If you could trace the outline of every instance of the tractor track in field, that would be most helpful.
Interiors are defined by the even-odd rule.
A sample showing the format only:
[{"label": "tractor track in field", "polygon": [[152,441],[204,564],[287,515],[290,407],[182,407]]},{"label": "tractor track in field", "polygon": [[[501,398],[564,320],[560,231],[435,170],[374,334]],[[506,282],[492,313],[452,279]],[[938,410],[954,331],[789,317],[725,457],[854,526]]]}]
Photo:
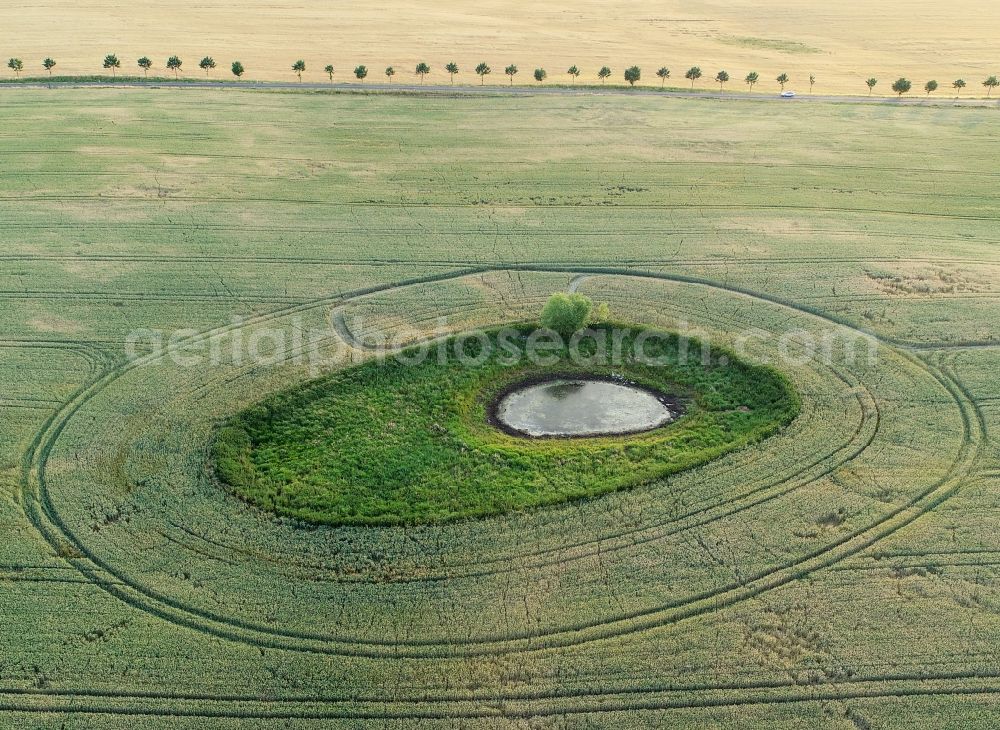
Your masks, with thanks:
[{"label": "tractor track in field", "polygon": [[[449,259],[424,259],[341,257],[187,254],[140,255],[107,253],[103,254],[76,253],[50,254],[23,253],[19,254],[0,254],[0,262],[137,263],[167,264],[176,263],[246,263],[350,266],[354,267],[392,265],[405,266],[447,266],[452,268],[484,266],[483,260],[453,258]],[[758,266],[855,263],[860,264],[969,264],[980,265],[992,263],[979,259],[932,257],[778,257],[720,257],[710,258],[682,258],[658,259],[649,258],[621,259],[614,262],[617,267],[679,267],[753,265]],[[601,237],[608,235],[636,235],[661,232],[653,229],[637,230],[623,232],[583,231],[573,235]],[[426,235],[429,231],[417,229],[391,229],[373,232],[406,235]],[[575,262],[552,259],[530,263],[539,266],[555,266],[572,267]],[[478,228],[442,235],[468,235],[494,236],[495,232]],[[556,231],[537,230],[533,232],[505,232],[505,236],[536,236],[543,234],[562,235]],[[357,233],[362,231],[315,229],[316,233]],[[975,239],[979,243],[1000,244],[1000,240]],[[706,231],[678,231],[674,228],[670,234],[691,233],[706,233]],[[830,233],[820,229],[801,233]],[[859,235],[856,231],[844,231],[843,235]],[[948,240],[968,240],[958,237]]]},{"label": "tractor track in field", "polygon": [[[122,130],[108,131],[100,127],[91,127],[86,130],[86,139],[114,140],[149,140],[211,142],[220,142],[226,140],[216,130],[227,132],[238,126],[240,130],[258,129],[268,131],[283,130],[289,133],[299,131],[294,122],[273,124],[251,120],[219,120],[208,117],[198,120],[204,132],[149,132],[145,134]],[[585,146],[571,139],[575,135],[605,131],[605,127],[592,120],[568,119],[562,128],[570,139],[565,146],[573,148]],[[317,133],[332,131],[351,132],[341,138],[355,143],[355,149],[369,149],[374,145],[369,137],[335,123],[313,127]],[[789,143],[796,141],[813,141],[812,131],[804,128],[783,129],[783,140]],[[367,126],[365,131],[397,134],[411,129],[404,123],[383,123]],[[508,135],[527,137],[538,129],[528,124],[504,125],[503,131]],[[64,142],[66,135],[39,130],[32,135],[32,142]],[[962,137],[965,142],[994,143],[996,139],[987,132],[970,132]],[[473,134],[482,131],[481,127],[473,123],[456,123],[450,129],[455,133]],[[856,133],[831,131],[825,136],[826,140],[857,141]],[[685,160],[676,162],[681,165],[713,164],[730,166],[748,164],[740,161],[708,162]],[[913,140],[911,136],[902,132],[883,134],[880,138],[883,142]],[[163,120],[138,115],[130,121],[137,125],[154,124]],[[0,133],[0,140],[7,139],[23,141],[24,137],[15,133]],[[26,124],[31,120],[40,121],[44,118],[26,113],[18,119]],[[555,166],[587,164],[572,160],[555,161]],[[692,125],[688,131],[710,131],[708,126]],[[780,168],[792,163],[765,162],[760,164]],[[539,147],[538,143],[529,139],[524,142],[527,147]],[[31,105],[20,105],[26,109],[37,109]],[[87,175],[91,171],[81,171],[77,174]],[[110,170],[111,175],[122,174]],[[947,167],[945,171],[958,172]],[[94,171],[98,176],[104,171]],[[19,105],[7,105],[8,109]],[[14,149],[10,153],[22,151]],[[836,165],[825,163],[828,167]],[[660,163],[673,162],[664,160]],[[886,167],[890,170],[899,168]]]},{"label": "tractor track in field", "polygon": [[[443,565],[420,566],[416,575],[384,576],[337,576],[336,583],[411,584],[480,579],[506,573],[534,571],[557,565],[563,566],[597,556],[604,557],[642,545],[659,541],[749,510],[809,486],[861,455],[871,444],[878,432],[878,414],[874,418],[876,424],[866,436],[862,432],[863,423],[856,431],[857,443],[852,440],[788,476],[768,481],[763,485],[718,502],[653,521],[611,532],[604,533],[589,539],[499,556],[477,562],[449,562]],[[246,554],[245,550],[195,534],[175,525],[191,537],[227,551]],[[201,555],[225,562],[227,558],[172,539]],[[287,566],[289,561],[259,556],[250,556]],[[820,471],[807,474],[822,464]],[[296,564],[307,569],[308,565]]]},{"label": "tractor track in field", "polygon": [[[813,483],[856,458],[870,446],[879,431],[881,416],[877,400],[864,384],[852,382],[843,374],[832,368],[830,372],[850,390],[864,389],[865,397],[855,392],[861,418],[848,439],[791,474],[773,480],[761,479],[765,484],[715,503],[670,516],[666,520],[648,522],[575,542],[561,542],[559,546],[506,554],[489,560],[474,562],[450,562],[442,566],[421,566],[420,576],[353,578],[344,582],[413,583],[487,577],[502,572],[533,570],[557,564],[565,564],[597,555],[607,555],[642,544],[663,539],[683,531],[707,525],[718,520],[760,505]],[[350,330],[344,318],[344,308],[337,308],[334,315],[336,331],[346,342],[357,349],[370,350],[371,346],[358,339]],[[566,288],[573,291],[593,275],[576,275]],[[803,476],[843,452],[842,458],[835,459],[816,473]],[[862,432],[871,419],[875,424],[867,435]],[[419,341],[426,344],[442,338],[435,337]],[[630,538],[618,545],[614,541]],[[732,468],[746,468],[745,463]]]},{"label": "tractor track in field", "polygon": [[[237,295],[231,292],[183,292],[156,294],[143,292],[73,291],[43,290],[0,290],[0,300],[69,301],[188,303],[215,303],[237,299],[245,300],[253,304],[278,305],[287,305],[307,304],[313,300],[309,297],[279,296],[241,290]],[[931,301],[987,300],[1000,298],[1000,291],[982,292],[946,292],[926,294],[908,294],[898,298],[906,302]],[[810,296],[803,299],[810,302],[861,303],[866,302],[886,302],[886,296],[872,295],[835,294]],[[912,347],[936,348],[943,346],[937,343],[911,344]],[[999,341],[995,343],[975,343],[983,347],[1000,347]],[[366,349],[365,345],[356,340],[359,349]],[[962,347],[972,347],[973,343],[962,343]],[[438,268],[435,264],[426,268]],[[581,282],[589,277],[581,276]]]},{"label": "tractor track in field", "polygon": [[[113,369],[84,389],[40,430],[26,455],[22,494],[25,513],[53,546],[68,542],[85,557],[69,561],[90,579],[98,579],[97,570],[121,580],[127,589],[105,583],[101,587],[130,605],[170,621],[225,638],[255,645],[331,654],[425,658],[462,655],[490,655],[538,651],[577,645],[671,624],[728,606],[781,586],[862,552],[927,513],[958,489],[971,464],[977,460],[981,433],[975,430],[966,399],[947,376],[935,372],[925,361],[909,354],[911,361],[931,373],[953,398],[962,415],[965,429],[962,446],[954,463],[941,478],[904,505],[899,506],[872,524],[850,533],[794,563],[762,571],[727,591],[710,591],[683,602],[657,606],[604,619],[562,627],[554,631],[532,632],[481,640],[430,639],[422,641],[361,640],[270,630],[189,606],[132,581],[93,555],[61,520],[48,499],[44,464],[67,422],[93,396],[126,371],[143,364],[142,360]],[[404,286],[428,283],[511,268],[507,267],[482,267],[371,288],[352,295],[356,297]],[[606,274],[677,281],[686,281],[669,275],[607,269],[564,269],[523,266],[512,269],[523,271]],[[720,286],[716,283],[690,281],[774,303],[842,325],[834,317],[770,297]],[[247,323],[257,323],[325,304],[346,303],[352,296],[324,297],[312,303],[262,315]],[[213,336],[232,328],[225,326],[194,335],[192,340]],[[32,490],[32,474],[38,486],[33,498],[26,497]],[[983,426],[981,413],[975,423]]]},{"label": "tractor track in field", "polygon": [[583,284],[592,277],[586,274],[578,274],[572,278],[567,286],[567,292],[571,294],[576,293]]},{"label": "tractor track in field", "polygon": [[[26,172],[0,172],[0,179],[13,178],[20,180],[40,178],[62,179],[73,178],[88,180],[133,180],[135,173],[130,172],[87,170],[58,171],[35,170]],[[697,189],[708,190],[729,188],[727,181],[709,182],[687,182],[679,180],[664,180],[648,178],[630,178],[630,185],[645,188],[649,187],[690,190]],[[163,173],[161,178],[171,180],[175,178],[221,181],[231,180],[242,184],[246,182],[246,172],[218,172],[203,170],[187,170],[182,172],[174,171]],[[912,170],[905,176],[908,183],[930,184],[946,175],[961,175],[963,179],[974,178],[993,179],[1000,174],[983,171],[924,170],[925,178],[915,178]],[[425,184],[434,180],[417,173],[424,168],[414,165],[415,173],[409,176],[397,174],[387,177],[386,182],[397,184]],[[691,167],[713,166],[728,170],[737,166],[766,167],[742,163],[706,163],[691,163]],[[556,188],[562,185],[559,180],[534,178],[531,184],[533,188]],[[480,185],[489,186],[506,183],[502,178],[487,178],[469,174],[465,180],[478,180]],[[288,181],[288,175],[264,174],[253,173],[254,180]],[[775,183],[755,184],[754,189],[790,190],[791,184]],[[843,185],[824,187],[814,185],[806,187],[796,185],[797,189],[824,190],[830,192],[844,191]],[[851,193],[880,194],[881,190],[869,188],[852,188]],[[920,197],[942,197],[932,193],[915,190],[906,194]],[[974,198],[982,196],[955,193],[944,196],[950,198]],[[798,169],[792,165],[770,165],[765,169]],[[798,168],[829,169],[827,165],[799,165]],[[616,171],[605,168],[601,173],[605,179]],[[9,156],[18,151],[5,151],[0,155]],[[3,201],[16,199],[12,196],[0,197]],[[132,200],[145,199],[138,195],[128,198]],[[215,139],[202,138],[197,141],[220,141]],[[892,168],[878,168],[879,170],[893,172]],[[115,134],[112,139],[121,140],[121,135]],[[0,134],[0,138],[18,138]],[[643,163],[655,165],[655,160]],[[603,189],[615,191],[613,186]],[[199,153],[188,153],[196,158]],[[89,133],[88,140],[96,135]],[[161,201],[174,196],[156,199]],[[405,168],[405,164],[396,166]],[[841,171],[846,168],[834,168]],[[149,139],[144,135],[141,139]]]},{"label": "tractor track in field", "polygon": [[[1000,177],[1000,172],[989,170],[969,170],[958,168],[897,167],[885,165],[872,165],[821,163],[727,161],[723,163],[713,160],[643,160],[643,165],[654,167],[680,167],[689,168],[722,167],[733,169],[749,168],[753,169],[834,170],[838,171],[849,170],[872,172],[899,172],[911,177],[915,173],[926,173],[934,176],[951,175],[993,178]],[[223,153],[183,152],[169,149],[144,151],[148,156],[167,157],[244,160],[252,162],[262,161],[271,163],[292,162],[315,164],[339,169],[345,164],[343,159]],[[0,149],[0,156],[35,155],[80,155],[80,149],[55,149],[48,147],[31,149]],[[465,160],[469,164],[487,164],[492,167],[534,167],[537,163],[527,160],[482,158]],[[548,168],[594,168],[594,161],[554,160],[546,163]],[[87,153],[99,156],[133,156],[136,151],[119,147],[108,147]],[[423,161],[407,162],[402,161],[393,163],[396,169],[408,167],[423,169],[428,164]],[[364,161],[351,161],[349,165],[363,166]]]},{"label": "tractor track in field", "polygon": [[[873,439],[878,429],[877,425],[866,441],[861,447],[853,452],[846,460],[838,463],[846,463],[861,453]],[[820,475],[816,476],[800,485],[793,486],[788,491],[812,482],[817,478],[819,478],[824,474],[830,473],[838,464],[834,464],[823,471]],[[532,553],[520,554],[516,555],[506,556],[502,559],[498,559],[498,562],[507,560],[535,556],[536,556],[540,553],[534,552]],[[876,422],[879,417],[877,403],[872,395],[868,393],[870,406],[875,414]],[[572,556],[563,555],[561,558],[543,564],[559,563],[574,559]],[[645,531],[650,529],[650,525],[645,525],[640,528],[628,531],[628,534],[632,534]],[[613,546],[605,546],[601,548],[600,552],[605,553],[613,552],[616,548]],[[590,542],[600,542],[606,539],[611,539],[617,535],[611,535],[609,536],[603,536],[593,541],[587,541]],[[693,513],[689,513],[680,517],[686,517],[695,514],[699,514],[711,508],[711,506]],[[774,497],[767,496],[756,502],[754,502],[748,506],[753,506]],[[573,547],[578,544],[570,544],[564,545],[560,549],[564,551]],[[623,547],[628,547],[638,543],[647,541],[647,539],[640,539]],[[860,423],[854,435],[859,435],[860,431],[864,424]],[[460,577],[453,573],[449,573],[448,575],[441,577],[449,577],[453,578]],[[473,575],[480,576],[491,573],[478,572]],[[732,510],[733,513],[737,512],[746,507],[740,507],[740,508]],[[835,372],[834,374],[843,380],[843,376]],[[852,384],[844,380],[845,384],[850,388]],[[847,443],[840,449],[846,449],[850,442]],[[791,476],[798,476],[802,473],[801,471]],[[536,567],[536,565],[524,566],[530,568]],[[476,567],[481,568],[483,564],[479,563]],[[821,463],[824,459],[820,459],[815,463]],[[862,412],[866,412],[862,403]],[[456,567],[453,565],[449,565],[449,569]],[[708,521],[699,523],[697,525],[705,524]],[[555,553],[557,550],[545,551]],[[762,490],[755,490],[751,493],[755,493]],[[658,539],[658,537],[651,537],[650,539]],[[460,576],[464,577],[464,573]],[[672,523],[674,520],[670,520]]]},{"label": "tractor track in field", "polygon": [[[438,210],[461,209],[523,210],[530,200],[532,210],[571,210],[592,209],[596,210],[697,211],[741,212],[758,211],[778,212],[787,211],[832,214],[867,214],[937,219],[1000,222],[1000,215],[976,215],[905,209],[783,204],[655,203],[590,202],[544,203],[533,202],[530,197],[506,202],[429,202],[417,200],[409,202],[358,200],[352,201],[321,199],[265,197],[244,196],[231,198],[212,197],[213,205],[277,204],[284,207],[297,205],[301,206],[354,209],[405,209]],[[14,201],[20,204],[31,202],[96,202],[135,201],[135,196],[81,195],[27,195],[0,199]],[[187,203],[207,201],[203,196],[171,196],[170,200]]]},{"label": "tractor track in field", "polygon": [[[147,190],[142,194],[127,195],[68,193],[36,193],[19,196],[0,196],[0,202],[60,202],[65,200],[153,202],[162,203],[166,201],[205,202],[204,196],[189,196],[173,194],[161,196],[153,190]],[[719,190],[731,192],[733,187],[727,182],[701,183],[679,182],[673,183],[636,180],[633,184],[642,186],[642,193],[631,193],[631,199],[682,191],[686,194],[698,193],[709,194]],[[881,190],[867,188],[854,188],[845,194],[842,186],[796,186],[778,183],[758,183],[753,186],[754,193],[770,192],[776,194],[803,191],[825,194],[831,196],[835,194],[872,196],[885,195]],[[995,196],[985,191],[978,194],[972,192],[958,193],[923,192],[911,190],[901,190],[894,193],[901,197],[920,199],[972,201],[977,200],[995,201]],[[611,188],[599,188],[585,197],[593,202],[578,201],[566,204],[574,206],[612,205],[630,208],[638,204],[621,202],[622,198]],[[535,202],[536,194],[551,195],[551,190],[560,191],[564,189],[563,181],[539,181],[535,180],[530,190],[519,188],[520,199],[532,200],[533,207],[551,207],[555,203]],[[275,198],[256,198],[247,195],[237,198],[213,198],[213,202],[272,202]],[[321,200],[312,198],[277,199],[283,203],[320,204]],[[466,192],[497,192],[497,186],[481,183],[478,189],[470,185]],[[389,180],[397,185],[414,184],[420,181]],[[650,203],[640,206],[655,209],[664,204]],[[335,205],[357,205],[357,202],[346,201]],[[924,181],[923,186],[932,186],[934,181]],[[364,200],[365,205],[381,203]],[[920,182],[910,179],[910,183]]]},{"label": "tractor track in field", "polygon": [[[86,253],[77,251],[64,253],[0,253],[0,261],[37,261],[170,263],[175,262],[295,263],[352,265],[381,264],[419,265],[434,264],[456,267],[490,264],[496,267],[501,262],[457,258],[439,259],[340,257],[201,254],[146,254]],[[445,237],[496,237],[497,229],[484,227],[454,228],[446,231],[423,227],[403,228],[348,228],[337,226],[309,227],[292,226],[268,227],[209,223],[180,224],[155,222],[130,224],[53,223],[39,224],[17,222],[9,225],[0,222],[0,229],[9,228],[40,230],[86,229],[91,230],[151,229],[173,231],[199,230],[248,233],[263,232],[291,232],[322,235],[350,235],[357,234],[407,237],[431,235]],[[822,263],[951,264],[1000,265],[980,258],[939,257],[833,256],[765,256],[749,257],[720,255],[706,258],[621,258],[610,262],[617,266],[726,266],[734,263],[764,266],[776,264],[788,265]],[[550,236],[561,238],[626,238],[634,236],[665,235],[675,238],[717,235],[712,229],[674,227],[665,233],[661,228],[638,227],[609,230],[595,228],[559,229],[538,227],[529,229],[511,229],[502,231],[502,235],[512,239]],[[798,227],[793,231],[768,232],[770,238],[808,236],[897,238],[899,234],[876,231]],[[1000,244],[1000,239],[908,232],[908,238],[935,241],[987,244]],[[588,265],[579,260],[553,259],[529,263],[563,266]],[[753,229],[735,229],[735,233],[754,233]],[[510,265],[529,264],[521,260]]]},{"label": "tractor track in field", "polygon": [[947,349],[973,349],[979,347],[996,347],[999,343],[974,341],[916,342],[878,333],[870,329],[859,326],[847,318],[810,305],[796,302],[787,298],[755,291],[746,287],[727,283],[721,283],[705,277],[690,275],[628,269],[621,270],[613,267],[583,265],[571,266],[532,264],[510,264],[497,268],[518,271],[562,272],[569,274],[602,274],[640,279],[661,280],[700,285],[721,290],[770,303],[801,313],[813,316],[870,338],[875,341],[903,350],[916,351]]},{"label": "tractor track in field", "polygon": [[311,301],[306,297],[297,297],[275,296],[241,291],[238,298],[230,292],[204,293],[181,292],[162,294],[135,292],[28,290],[0,290],[0,300],[71,301],[133,302],[182,303],[194,302],[199,303],[216,303],[237,298],[250,300],[255,304],[271,304],[292,305]]},{"label": "tractor track in field", "polygon": [[331,314],[331,323],[337,335],[347,344],[351,347],[360,350],[366,350],[370,349],[367,345],[357,339],[347,324],[344,313],[343,307],[339,307]]},{"label": "tractor track in field", "polygon": [[[863,384],[853,383],[833,368],[832,373],[850,390],[863,389],[864,393],[854,392],[861,416],[850,437],[795,471],[777,478],[754,478],[764,484],[734,496],[677,514],[610,532],[605,532],[582,541],[560,543],[558,547],[547,547],[506,554],[488,560],[451,562],[441,565],[419,566],[419,575],[411,576],[340,577],[337,581],[345,583],[420,583],[481,578],[508,572],[534,570],[553,565],[563,565],[598,555],[604,556],[639,545],[660,540],[690,529],[701,527],[768,502],[814,483],[860,455],[869,447],[878,433],[881,416],[876,399]],[[344,321],[343,308],[334,312],[335,329],[340,337],[354,348],[367,350],[370,346],[358,340]],[[175,525],[189,536],[218,548],[238,553],[247,553],[242,549],[195,534],[179,525]],[[455,334],[450,333],[419,341],[430,344]],[[762,457],[732,467],[726,471],[742,469]],[[273,562],[287,565],[291,557],[273,558]],[[868,423],[873,423],[869,433],[863,433]],[[295,563],[298,568],[318,567]],[[191,546],[193,551],[205,554],[203,550]],[[212,553],[213,559],[226,560]]]},{"label": "tractor track in field", "polygon": [[425,696],[390,700],[365,696],[299,696],[262,698],[258,695],[137,692],[115,692],[99,690],[74,690],[0,689],[0,711],[5,712],[219,719],[372,720],[524,719],[573,715],[598,715],[623,712],[761,706],[798,703],[943,696],[990,695],[1000,693],[1000,676],[995,671],[967,672],[896,673],[809,683],[790,681],[727,683],[716,685],[671,685],[544,692],[499,692],[478,696],[425,692]]},{"label": "tractor track in field", "polygon": [[[995,291],[975,292],[954,292],[916,293],[900,295],[895,300],[904,302],[925,301],[958,300],[993,299],[1000,297],[1000,290]],[[885,296],[866,294],[848,295],[842,294],[833,294],[829,295],[818,295],[807,297],[808,302],[828,302],[833,303],[837,302],[850,303],[875,302],[888,303]]]}]

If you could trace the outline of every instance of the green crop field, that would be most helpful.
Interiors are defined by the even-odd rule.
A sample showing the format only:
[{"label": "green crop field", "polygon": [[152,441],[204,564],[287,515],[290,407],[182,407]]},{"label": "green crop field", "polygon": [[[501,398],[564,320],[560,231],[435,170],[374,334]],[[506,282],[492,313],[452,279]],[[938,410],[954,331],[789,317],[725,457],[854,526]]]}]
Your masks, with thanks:
[{"label": "green crop field", "polygon": [[[990,727],[1000,711],[1000,337],[1000,148],[996,108],[588,96],[400,96],[191,89],[5,89],[0,92],[0,675],[0,728],[325,728]],[[492,438],[478,401],[461,401],[464,374],[446,387],[414,371],[377,392],[365,378],[379,336],[398,344],[535,320],[548,295],[569,289],[606,304],[614,322],[692,335],[739,356],[791,389],[758,437],[722,381],[696,382],[738,442],[689,468],[643,470],[642,438],[496,455],[479,447]],[[253,432],[255,468],[271,470],[266,496],[237,495],[214,477],[219,430],[297,396],[316,378],[351,386],[318,410],[282,411],[277,430]],[[280,471],[291,451],[364,490],[358,505],[317,502],[327,518],[257,505],[295,503],[304,482]],[[525,494],[498,504],[488,488],[523,487],[539,464],[567,477],[556,500]],[[450,484],[479,491],[451,512],[427,508]],[[449,417],[472,435],[439,455],[426,433],[452,428]],[[408,444],[427,451],[437,472],[406,459]],[[600,468],[635,471],[606,483]],[[378,502],[397,487],[409,502]],[[443,426],[419,409],[436,402]],[[413,508],[399,524],[379,516]]]}]

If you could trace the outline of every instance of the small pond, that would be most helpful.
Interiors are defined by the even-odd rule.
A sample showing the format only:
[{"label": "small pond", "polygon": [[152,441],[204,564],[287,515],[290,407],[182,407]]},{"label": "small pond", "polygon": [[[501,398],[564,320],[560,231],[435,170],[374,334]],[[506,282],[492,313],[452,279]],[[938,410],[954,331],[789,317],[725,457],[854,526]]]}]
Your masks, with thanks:
[{"label": "small pond", "polygon": [[510,390],[496,402],[492,416],[500,427],[517,435],[533,437],[575,437],[628,434],[654,429],[674,419],[679,413],[679,408],[669,397],[627,382],[598,378],[577,378],[561,377],[527,384]]}]

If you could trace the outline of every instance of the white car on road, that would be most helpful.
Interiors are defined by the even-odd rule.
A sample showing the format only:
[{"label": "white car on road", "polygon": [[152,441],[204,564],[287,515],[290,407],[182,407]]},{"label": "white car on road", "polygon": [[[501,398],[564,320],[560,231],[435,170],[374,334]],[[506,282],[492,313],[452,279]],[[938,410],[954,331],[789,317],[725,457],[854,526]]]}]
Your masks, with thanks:
[{"label": "white car on road", "polygon": [[783,98],[793,98],[797,95],[794,91],[788,90],[789,91],[785,91],[781,92],[780,96]]}]

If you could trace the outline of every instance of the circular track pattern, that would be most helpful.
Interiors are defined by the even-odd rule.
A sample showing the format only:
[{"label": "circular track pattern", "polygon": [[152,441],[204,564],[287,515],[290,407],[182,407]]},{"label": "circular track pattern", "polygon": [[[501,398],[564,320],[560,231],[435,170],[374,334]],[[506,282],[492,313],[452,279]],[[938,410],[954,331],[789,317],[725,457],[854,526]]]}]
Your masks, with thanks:
[{"label": "circular track pattern", "polygon": [[[345,352],[364,360],[366,338],[376,329],[408,334],[403,340],[440,336],[441,315],[452,332],[530,316],[550,292],[574,279],[572,284],[631,320],[663,328],[685,327],[726,347],[740,343],[750,359],[771,362],[793,350],[786,333],[857,338],[861,333],[801,308],[712,285],[632,272],[522,269],[515,271],[465,270],[377,290],[312,301],[190,337],[173,351],[109,369],[89,383],[38,435],[24,477],[24,508],[46,538],[82,572],[123,601],[182,625],[250,644],[338,654],[423,657],[511,653],[573,645],[660,626],[732,605],[855,555],[939,505],[975,463],[982,425],[951,378],[903,348],[877,342],[876,358],[811,357],[785,369],[803,399],[802,413],[784,432],[763,443],[669,478],[590,501],[501,517],[419,528],[308,528],[262,514],[219,490],[207,476],[205,448],[217,423],[250,402],[315,375],[316,358]],[[183,367],[174,356],[221,344],[239,334],[244,340],[303,327],[326,334],[295,346],[282,361],[260,366],[231,360],[212,367]],[[880,491],[880,475],[903,469],[912,476],[904,490]],[[936,424],[934,428],[906,430],[913,418]],[[941,453],[952,454],[949,468],[939,467]]]}]

